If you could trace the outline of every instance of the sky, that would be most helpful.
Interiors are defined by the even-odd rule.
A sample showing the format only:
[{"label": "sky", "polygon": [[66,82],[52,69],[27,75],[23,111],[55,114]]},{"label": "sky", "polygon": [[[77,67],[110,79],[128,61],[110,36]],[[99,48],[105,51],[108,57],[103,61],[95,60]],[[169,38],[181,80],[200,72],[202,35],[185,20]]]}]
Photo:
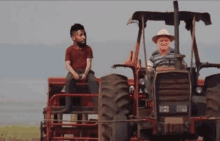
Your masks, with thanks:
[{"label": "sky", "polygon": [[[1,19],[0,34],[0,62],[1,66],[0,81],[1,86],[0,93],[0,103],[4,105],[0,110],[20,110],[20,113],[24,113],[28,114],[28,109],[30,112],[31,106],[24,106],[19,108],[19,104],[31,102],[39,106],[32,106],[32,110],[37,107],[35,114],[40,114],[32,118],[37,122],[41,116],[41,111],[46,100],[47,82],[47,77],[65,77],[67,73],[64,63],[65,49],[73,43],[69,35],[70,26],[76,23],[80,23],[84,26],[88,36],[87,43],[92,47],[94,56],[92,69],[95,71],[95,76],[100,77],[112,73],[120,73],[132,78],[132,70],[121,68],[115,70],[110,67],[116,63],[122,63],[127,59],[129,51],[134,49],[138,32],[138,28],[137,24],[125,25],[135,11],[159,11],[164,12],[169,11],[173,11],[173,1],[80,1],[14,1],[0,1],[0,15]],[[179,0],[179,10],[183,11],[206,12],[210,13],[211,17],[212,25],[207,26],[202,22],[196,22],[196,38],[201,61],[206,62],[218,63],[220,59],[219,52],[219,43],[220,23],[219,16],[220,12],[219,5],[220,1],[183,1]],[[152,42],[152,38],[161,28],[166,28],[170,34],[174,34],[174,26],[166,26],[164,22],[158,22],[148,21],[145,33],[147,52],[147,58],[149,58],[152,52],[156,49],[156,45]],[[186,55],[186,60],[189,64],[191,41],[191,37],[189,31],[185,30],[185,23],[181,22],[179,29],[180,45],[180,52]],[[9,119],[8,117],[16,117],[17,113],[0,112],[1,123]],[[205,69],[201,71],[201,78],[205,78],[208,74],[219,73],[219,69]],[[143,46],[141,43],[140,57],[143,67],[144,61]],[[8,101],[15,102],[14,109],[9,104],[5,105],[3,101]],[[32,117],[31,113],[25,117]],[[170,47],[175,47],[173,42]]]},{"label": "sky", "polygon": [[[77,22],[84,25],[88,34],[89,42],[99,42],[113,40],[132,40],[136,37],[137,27],[135,24],[126,26],[127,21],[135,11],[173,11],[173,5],[172,1],[131,1],[121,1],[117,2],[113,1],[107,1],[103,2],[99,1],[83,1],[85,2],[76,1],[72,2],[68,1],[10,1],[8,2],[2,1],[0,6],[1,26],[1,33],[0,35],[1,39],[0,43],[23,44],[44,44],[48,45],[64,43],[72,43],[68,33],[71,25]],[[210,12],[213,24],[214,25],[205,27],[203,23],[198,23],[196,30],[198,41],[204,41],[205,36],[200,35],[205,33],[208,34],[217,33],[215,27],[217,27],[219,21],[217,17],[218,13],[218,1],[179,1],[179,10],[185,11],[185,10],[201,12]],[[146,38],[151,37],[158,32],[158,29],[165,27],[163,22],[149,22],[147,26],[151,27],[146,31],[147,33]],[[185,36],[189,33],[183,31],[183,23],[180,28],[181,36],[183,41],[188,41]],[[208,43],[218,42],[218,37],[215,36],[204,42]],[[174,32],[172,26],[169,26],[168,30],[172,33]],[[200,3],[200,7],[198,7],[198,3]]]}]

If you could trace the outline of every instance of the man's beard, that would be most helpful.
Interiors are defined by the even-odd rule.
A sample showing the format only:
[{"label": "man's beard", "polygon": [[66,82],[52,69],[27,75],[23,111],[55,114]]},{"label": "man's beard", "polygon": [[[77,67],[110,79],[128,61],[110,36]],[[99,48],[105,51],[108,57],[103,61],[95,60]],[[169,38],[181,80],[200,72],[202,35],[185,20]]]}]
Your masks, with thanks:
[{"label": "man's beard", "polygon": [[85,42],[78,42],[77,40],[77,45],[82,48],[86,46],[86,39]]}]

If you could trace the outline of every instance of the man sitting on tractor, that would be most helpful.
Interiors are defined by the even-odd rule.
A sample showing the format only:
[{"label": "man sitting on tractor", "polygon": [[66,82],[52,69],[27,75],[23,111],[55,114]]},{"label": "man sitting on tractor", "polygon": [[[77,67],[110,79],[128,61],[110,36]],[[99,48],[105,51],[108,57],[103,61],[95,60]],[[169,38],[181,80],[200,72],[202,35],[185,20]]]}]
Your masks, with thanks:
[{"label": "man sitting on tractor", "polygon": [[[98,83],[93,71],[91,70],[93,55],[92,48],[86,44],[86,33],[83,26],[80,24],[75,24],[71,27],[70,31],[70,35],[74,43],[69,47],[66,50],[65,59],[66,69],[69,71],[66,78],[66,83],[65,92],[68,93],[75,93],[76,91],[76,80],[86,80],[88,88],[90,93],[93,93],[97,94],[98,92]],[[66,112],[70,112],[72,107],[72,98],[70,97],[66,97]],[[94,97],[93,100],[95,107],[96,111],[98,106],[97,107],[98,102],[97,97]]]},{"label": "man sitting on tractor", "polygon": [[[166,29],[162,29],[158,32],[159,33],[152,38],[152,39],[155,44],[157,44],[158,48],[158,50],[154,51],[152,54],[152,55],[147,63],[149,72],[150,72],[150,85],[148,81],[146,81],[146,85],[148,92],[152,93],[151,92],[149,85],[150,86],[153,80],[153,70],[158,69],[156,68],[160,66],[167,67],[174,67],[175,63],[175,59],[176,59],[174,55],[175,55],[175,51],[172,47],[171,49],[170,46],[171,42],[176,38],[174,36],[169,34],[169,33]],[[186,68],[187,66],[183,59],[183,67]]]},{"label": "man sitting on tractor", "polygon": [[153,52],[151,57],[148,62],[148,67],[149,69],[160,66],[168,66],[170,64],[172,66],[174,66],[175,62],[175,56],[174,58],[175,53],[174,49],[169,47],[171,43],[174,39],[174,36],[169,34],[169,32],[165,29],[161,29],[156,36],[155,35],[152,39],[155,44],[157,44],[158,48],[159,49],[154,52]]}]

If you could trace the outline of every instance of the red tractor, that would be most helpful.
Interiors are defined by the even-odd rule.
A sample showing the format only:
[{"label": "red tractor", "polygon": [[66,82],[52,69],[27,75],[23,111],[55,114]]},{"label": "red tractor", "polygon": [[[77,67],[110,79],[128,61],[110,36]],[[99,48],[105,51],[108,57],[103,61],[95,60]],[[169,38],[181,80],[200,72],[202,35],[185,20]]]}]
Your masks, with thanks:
[{"label": "red tractor", "polygon": [[[139,29],[137,41],[134,53],[131,51],[128,61],[123,64],[116,64],[112,67],[127,67],[133,70],[134,79],[129,79],[125,76],[117,74],[113,74],[98,78],[99,86],[99,94],[90,94],[86,92],[86,83],[81,81],[78,82],[79,89],[78,93],[72,94],[67,94],[61,91],[66,82],[65,78],[48,78],[48,85],[49,90],[48,95],[48,104],[44,111],[44,120],[41,124],[41,141],[64,140],[70,140],[87,141],[91,140],[108,141],[154,141],[165,140],[174,141],[197,140],[199,136],[202,136],[204,141],[220,141],[219,119],[220,113],[220,74],[211,75],[202,80],[198,80],[199,72],[202,68],[213,67],[220,68],[220,64],[204,63],[200,62],[195,36],[195,21],[203,21],[206,25],[210,25],[211,21],[209,13],[202,13],[183,11],[178,11],[178,2],[174,0],[174,12],[161,12],[139,11],[134,13],[128,23],[129,24],[135,21],[139,24]],[[176,59],[175,66],[171,67],[159,67],[154,70],[153,79],[151,86],[146,88],[145,82],[149,81],[150,75],[147,68],[146,49],[145,45],[144,30],[148,20],[157,21],[165,21],[166,25],[174,26],[175,30],[175,55]],[[70,114],[98,114],[98,120],[90,120],[82,121],[80,115],[76,123],[63,123],[62,116],[62,109],[65,102],[62,98],[66,96],[77,97],[80,99],[74,102],[80,102],[80,106],[74,106],[73,110]],[[190,67],[182,68],[182,61],[185,56],[179,53],[179,22],[183,20],[186,24],[186,29],[190,30],[192,38],[191,62]],[[141,67],[141,61],[138,59],[141,37],[143,33],[143,43],[145,59],[145,67]],[[92,97],[98,97],[99,100],[98,113],[94,111]],[[65,133],[73,135],[72,137],[64,137]],[[195,57],[195,66],[193,66],[193,54]],[[149,95],[148,90],[152,90],[152,96]],[[72,128],[63,127],[68,125]]]}]

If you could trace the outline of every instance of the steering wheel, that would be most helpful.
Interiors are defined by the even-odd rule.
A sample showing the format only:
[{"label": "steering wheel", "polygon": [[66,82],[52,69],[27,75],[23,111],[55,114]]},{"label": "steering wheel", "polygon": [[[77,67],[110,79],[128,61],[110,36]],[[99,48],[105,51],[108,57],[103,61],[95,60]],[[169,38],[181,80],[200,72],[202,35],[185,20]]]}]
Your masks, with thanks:
[{"label": "steering wheel", "polygon": [[156,71],[156,68],[162,63],[168,60],[169,62],[169,68],[171,64],[170,63],[172,59],[170,58],[165,58],[165,60],[163,60],[158,63],[156,63],[158,64],[153,67]]}]

